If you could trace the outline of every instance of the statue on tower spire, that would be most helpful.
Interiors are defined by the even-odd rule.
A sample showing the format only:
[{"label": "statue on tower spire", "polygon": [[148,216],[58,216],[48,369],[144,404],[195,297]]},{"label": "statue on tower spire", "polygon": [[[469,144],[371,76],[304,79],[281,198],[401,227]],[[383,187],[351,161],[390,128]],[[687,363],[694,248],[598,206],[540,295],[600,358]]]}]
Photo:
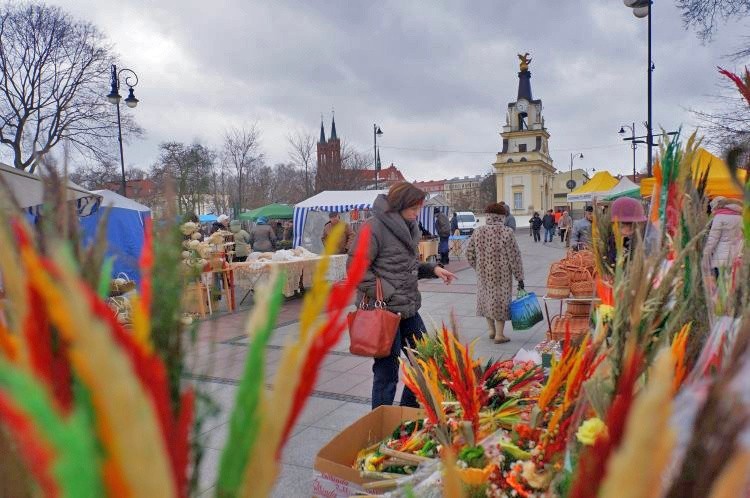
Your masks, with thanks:
[{"label": "statue on tower spire", "polygon": [[530,62],[531,63],[532,59],[529,53],[527,52],[524,54],[517,54],[520,61],[520,71],[528,71],[529,67]]}]

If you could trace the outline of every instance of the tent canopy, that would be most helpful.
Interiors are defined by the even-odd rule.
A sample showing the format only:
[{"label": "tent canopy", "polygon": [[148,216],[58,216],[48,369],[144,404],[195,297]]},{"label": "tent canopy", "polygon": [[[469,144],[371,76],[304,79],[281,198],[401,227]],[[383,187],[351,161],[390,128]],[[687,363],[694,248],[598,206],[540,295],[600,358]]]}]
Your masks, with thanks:
[{"label": "tent canopy", "polygon": [[640,187],[635,183],[626,177],[622,177],[617,185],[607,193],[604,195],[603,200],[608,201],[612,201],[622,197],[640,198]]},{"label": "tent canopy", "polygon": [[204,215],[199,215],[198,219],[200,223],[209,223],[214,222],[218,220],[218,216],[214,214],[206,214]]},{"label": "tent canopy", "polygon": [[[310,211],[321,211],[342,213],[357,210],[370,209],[378,195],[387,194],[387,190],[362,190],[358,191],[323,191],[295,205],[294,210],[294,247],[302,245],[302,237],[307,215]],[[434,208],[438,207],[447,214],[449,209],[448,204],[442,196],[430,196],[426,200],[418,219],[426,229],[434,233]]]},{"label": "tent canopy", "polygon": [[591,202],[597,196],[601,196],[614,188],[618,183],[618,179],[613,176],[607,171],[600,171],[595,174],[588,182],[582,185],[567,195],[568,202]]},{"label": "tent canopy", "polygon": [[[41,177],[4,164],[0,163],[0,175],[3,181],[9,188],[15,200],[22,209],[34,216],[39,214],[44,201],[44,186]],[[68,180],[67,185],[67,194],[69,201],[76,203],[77,212],[79,216],[87,216],[96,211],[99,205],[100,200],[99,196]],[[11,207],[11,203],[1,203],[6,210]]]},{"label": "tent canopy", "polygon": [[258,219],[259,217],[264,216],[270,219],[293,219],[294,208],[292,206],[285,204],[273,203],[268,205],[245,212],[239,214],[239,219],[244,221],[249,220],[254,221]]},{"label": "tent canopy", "polygon": [[105,255],[113,259],[112,278],[122,274],[139,283],[140,278],[139,269],[139,261],[144,240],[146,218],[151,216],[150,208],[109,190],[100,190],[92,192],[102,198],[102,208],[90,216],[79,218],[84,244],[90,244],[96,240],[101,221],[106,215],[106,240],[107,246]]},{"label": "tent canopy", "polygon": [[[701,147],[697,153],[691,168],[693,179],[697,183],[704,174],[708,171],[708,176],[706,188],[706,195],[711,198],[718,196],[737,198],[742,198],[742,191],[733,181],[730,170],[726,163],[716,156]],[[654,188],[654,177],[642,179],[640,192],[643,197],[651,196]],[[738,171],[740,180],[744,182],[747,178],[747,170]]]}]

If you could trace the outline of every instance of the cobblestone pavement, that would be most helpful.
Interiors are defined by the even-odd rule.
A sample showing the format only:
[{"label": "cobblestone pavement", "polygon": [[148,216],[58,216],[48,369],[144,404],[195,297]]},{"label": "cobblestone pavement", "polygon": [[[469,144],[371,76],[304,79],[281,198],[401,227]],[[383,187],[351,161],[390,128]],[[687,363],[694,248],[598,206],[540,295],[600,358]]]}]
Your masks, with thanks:
[{"label": "cobblestone pavement", "polygon": [[[372,360],[351,355],[348,351],[348,338],[346,334],[325,359],[314,391],[293,431],[282,458],[283,466],[273,496],[296,497],[310,496],[313,462],[318,450],[341,430],[369,411],[372,379]],[[247,345],[244,327],[247,317],[247,310],[206,319],[200,324],[197,342],[189,354],[187,381],[198,383],[213,397],[220,409],[219,415],[207,421],[203,430],[207,447],[201,471],[201,496],[212,496],[219,456],[227,434],[227,418],[235,397],[236,386],[242,372]],[[498,359],[512,357],[521,348],[530,349],[544,339],[547,329],[546,320],[530,330],[515,332],[507,322],[505,331],[511,342],[498,346],[488,339],[484,318],[475,316],[476,292],[476,275],[463,258],[451,262],[449,268],[457,274],[459,280],[450,286],[434,281],[422,281],[420,285],[423,301],[421,313],[428,324],[450,323],[451,315],[455,317],[462,340],[475,340],[475,353],[481,357]],[[565,250],[558,240],[549,244],[533,243],[527,230],[519,230],[516,235],[523,255],[526,289],[542,297],[550,263],[564,256]],[[301,306],[301,299],[293,299],[286,302],[266,352],[267,378],[270,383],[280,359],[282,346],[289,335],[298,333],[297,315]]]}]

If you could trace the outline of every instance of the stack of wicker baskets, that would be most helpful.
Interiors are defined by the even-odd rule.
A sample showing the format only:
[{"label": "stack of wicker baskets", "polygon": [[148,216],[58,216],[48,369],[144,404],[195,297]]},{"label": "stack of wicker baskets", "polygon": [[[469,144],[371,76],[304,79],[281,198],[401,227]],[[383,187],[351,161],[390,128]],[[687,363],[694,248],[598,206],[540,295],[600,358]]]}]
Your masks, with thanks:
[{"label": "stack of wicker baskets", "polygon": [[555,340],[564,340],[568,332],[571,338],[577,338],[588,332],[590,327],[589,318],[592,303],[589,299],[593,297],[595,292],[595,267],[594,256],[591,251],[571,251],[561,260],[551,265],[547,283],[547,292],[546,297],[556,299],[567,299],[571,294],[575,298],[581,298],[581,300],[568,300],[566,312],[556,316],[551,320],[550,339]]}]

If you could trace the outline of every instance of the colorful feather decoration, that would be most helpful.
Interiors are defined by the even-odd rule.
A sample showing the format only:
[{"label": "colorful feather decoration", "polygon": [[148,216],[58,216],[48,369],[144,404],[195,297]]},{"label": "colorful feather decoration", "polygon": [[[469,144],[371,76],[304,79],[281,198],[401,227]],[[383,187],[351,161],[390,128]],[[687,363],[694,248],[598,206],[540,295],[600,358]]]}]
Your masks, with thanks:
[{"label": "colorful feather decoration", "polygon": [[221,457],[217,482],[217,496],[237,497],[244,472],[261,428],[263,414],[260,409],[263,396],[264,382],[264,362],[266,345],[275,326],[282,299],[283,276],[274,270],[270,277],[268,286],[264,292],[257,293],[257,299],[247,328],[250,339],[243,375],[237,391],[236,401],[229,420],[229,433]]},{"label": "colorful feather decoration", "polygon": [[570,498],[596,498],[602,481],[605,477],[609,458],[613,451],[618,448],[621,441],[625,425],[633,399],[635,383],[641,371],[643,356],[636,348],[634,342],[628,344],[623,370],[618,381],[615,396],[607,414],[606,424],[608,431],[608,437],[602,437],[597,439],[593,446],[586,448],[581,455],[570,494]]},{"label": "colorful feather decoration", "polygon": [[670,417],[672,412],[673,374],[672,352],[665,347],[656,357],[646,387],[636,398],[628,415],[622,444],[613,455],[607,466],[606,475],[597,498],[658,498],[663,494],[663,477],[670,459],[676,436],[670,425]]},{"label": "colorful feather decoration", "polygon": [[[299,374],[300,382],[295,392],[290,414],[287,419],[281,442],[277,451],[281,451],[281,445],[286,440],[314,386],[317,380],[319,368],[323,361],[325,356],[339,340],[346,327],[344,311],[353,300],[357,287],[367,269],[368,263],[366,256],[369,250],[370,226],[366,224],[362,229],[355,251],[355,257],[348,270],[346,281],[335,284],[328,294],[326,309],[328,320],[317,329]],[[315,282],[319,287],[327,290],[328,285],[325,279],[327,264],[327,257],[316,268]],[[342,229],[327,241],[325,255],[330,255],[338,243],[336,239],[344,235]]]},{"label": "colorful feather decoration", "polygon": [[[114,496],[175,496],[176,480],[171,467],[167,447],[168,433],[163,430],[164,410],[157,407],[167,395],[162,366],[157,358],[144,358],[139,355],[140,350],[128,335],[119,327],[110,311],[78,277],[71,261],[64,251],[55,252],[55,260],[41,260],[30,245],[28,237],[20,225],[15,225],[22,263],[30,284],[42,298],[43,308],[50,322],[68,343],[68,355],[77,376],[89,390],[95,411],[97,429],[106,454],[105,472],[110,494]],[[123,346],[129,347],[129,353],[122,350]],[[123,411],[121,406],[128,406],[129,410]],[[139,382],[139,373],[144,383]],[[135,439],[131,434],[140,434]],[[146,467],[141,462],[150,462]]]},{"label": "colorful feather decoration", "polygon": [[61,495],[59,487],[53,475],[51,467],[55,456],[49,446],[42,441],[37,429],[32,422],[23,412],[4,392],[0,389],[0,419],[9,430],[19,449],[27,469],[34,478],[44,496],[57,497]]},{"label": "colorful feather decoration", "polygon": [[[0,420],[8,421],[7,407],[15,405],[15,420],[26,427],[26,434],[37,439],[37,444],[30,440],[20,441],[20,447],[32,451],[37,447],[47,448],[48,461],[37,460],[36,464],[47,466],[57,491],[49,495],[70,498],[96,498],[103,495],[103,488],[99,475],[98,448],[89,427],[89,422],[80,411],[74,410],[66,419],[42,385],[25,373],[0,360]],[[23,435],[23,432],[13,432],[16,437]]]},{"label": "colorful feather decoration", "polygon": [[[336,324],[336,320],[344,321],[343,311],[349,303],[369,263],[367,256],[369,251],[370,235],[369,225],[364,225],[360,231],[354,253],[345,281],[334,286],[334,291],[327,295],[328,285],[322,272],[316,272],[309,294],[324,293],[324,299],[314,296],[305,301],[300,317],[305,317],[304,323],[314,326],[321,312],[328,310],[325,320],[316,326],[314,333],[301,330],[299,338],[285,346],[275,377],[271,394],[261,406],[265,413],[259,441],[255,446],[244,474],[243,483],[239,496],[244,497],[269,494],[278,473],[278,460],[289,428],[296,420],[304,404],[294,403],[302,396],[307,396],[315,383],[301,377],[300,365],[311,364],[320,364],[328,351],[338,340],[345,327],[344,323]],[[326,254],[332,251],[335,241],[329,238],[326,245]],[[311,350],[317,341],[316,351],[311,354]]]},{"label": "colorful feather decoration", "polygon": [[721,67],[717,67],[720,73],[730,79],[737,87],[741,94],[747,101],[750,106],[750,72],[746,66],[745,70],[745,74],[741,77],[738,75],[722,68]]}]

